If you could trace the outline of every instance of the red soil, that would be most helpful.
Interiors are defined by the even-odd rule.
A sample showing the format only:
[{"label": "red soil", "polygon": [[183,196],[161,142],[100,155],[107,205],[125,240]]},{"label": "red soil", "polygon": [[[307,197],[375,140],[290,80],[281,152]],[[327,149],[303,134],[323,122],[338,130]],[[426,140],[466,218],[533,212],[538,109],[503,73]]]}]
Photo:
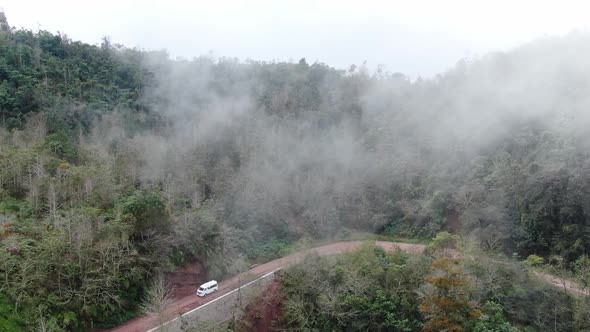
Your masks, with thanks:
[{"label": "red soil", "polygon": [[259,297],[246,306],[245,311],[237,327],[237,331],[254,331],[258,332],[275,331],[280,331],[282,324],[282,313],[283,297],[281,293],[281,285],[280,276],[277,275],[264,293]]},{"label": "red soil", "polygon": [[[196,289],[203,279],[202,267],[188,267],[187,273],[193,276],[182,276],[182,272],[175,273],[171,280],[175,280],[181,286],[177,294],[180,297],[187,294],[173,303],[168,311],[172,316],[184,313],[198,307],[235,289],[244,279],[237,276],[221,281],[219,285],[219,291],[204,298],[195,296]],[[261,276],[272,271],[297,262],[310,253],[314,253],[324,256],[344,253],[358,249],[364,242],[360,241],[351,241],[347,242],[338,242],[323,246],[301,251],[267,263],[259,265],[244,273],[253,276]],[[157,325],[154,317],[139,317],[111,330],[111,332],[138,332],[147,331]],[[560,280],[548,274],[535,272],[541,279],[558,287],[562,287],[580,294],[588,295],[588,291],[573,282]],[[388,251],[399,248],[404,251],[419,253],[424,252],[425,246],[420,244],[397,243],[380,241],[375,241],[375,244]],[[280,310],[273,313],[269,313],[269,317],[280,317]],[[455,251],[450,249],[449,254],[454,257],[461,256]],[[262,321],[260,326],[265,326],[266,322]],[[198,279],[188,280],[193,277]]]},{"label": "red soil", "polygon": [[192,263],[180,268],[179,268],[174,272],[166,275],[166,279],[173,290],[173,297],[177,300],[194,294],[198,286],[207,281],[207,277],[204,269],[202,265],[198,263]]},{"label": "red soil", "polygon": [[449,214],[447,219],[447,224],[450,231],[455,234],[458,233],[461,228],[461,221],[459,217],[459,215],[455,210],[451,210]]},{"label": "red soil", "polygon": [[[306,254],[313,253],[324,256],[344,253],[353,251],[360,248],[366,242],[360,241],[349,241],[347,242],[338,242],[314,248],[301,251],[267,263],[259,265],[244,273],[244,275],[261,276],[272,271],[289,265],[297,262],[304,258]],[[187,312],[237,288],[241,281],[246,279],[243,277],[236,276],[219,282],[219,291],[202,298],[195,296],[196,286],[190,291],[186,297],[176,300],[169,308],[166,315],[172,317]],[[149,330],[157,325],[155,317],[145,316],[133,319],[108,331],[115,332],[143,332]],[[399,243],[379,241],[375,241],[375,244],[388,251],[398,248],[405,251],[419,253],[426,249],[424,245],[417,244]],[[199,283],[195,281],[195,286]]]}]

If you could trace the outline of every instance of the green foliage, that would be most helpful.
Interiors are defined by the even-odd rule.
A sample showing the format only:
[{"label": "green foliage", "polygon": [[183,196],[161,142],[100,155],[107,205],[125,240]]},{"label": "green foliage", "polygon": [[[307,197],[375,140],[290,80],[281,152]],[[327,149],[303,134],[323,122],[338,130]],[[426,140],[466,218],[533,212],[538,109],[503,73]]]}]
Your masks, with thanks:
[{"label": "green foliage", "polygon": [[[48,319],[46,323],[60,331],[64,330],[79,331],[87,330],[90,325],[101,326],[120,323],[134,312],[142,294],[143,285],[150,274],[145,261],[139,261],[124,233],[116,230],[115,225],[96,225],[97,229],[93,230],[88,219],[94,217],[79,211],[66,211],[67,218],[57,217],[56,223],[66,223],[64,229],[22,221],[14,227],[11,237],[0,243],[0,270],[6,278],[2,279],[0,286],[10,303],[18,303],[21,308],[19,314],[32,316],[35,320],[26,320],[27,329],[31,328],[42,315]],[[13,254],[12,248],[16,248],[18,255]],[[95,240],[99,240],[96,245],[91,245]]]},{"label": "green foliage", "polygon": [[483,256],[479,256],[472,259],[464,261],[465,269],[477,280],[477,297],[481,299],[483,315],[481,319],[488,319],[496,309],[486,312],[486,303],[490,301],[495,303],[501,310],[502,315],[513,325],[527,331],[541,331],[556,330],[560,331],[585,330],[590,328],[587,323],[580,323],[574,319],[576,311],[583,317],[585,311],[590,309],[587,303],[575,301],[575,297],[552,285],[540,282],[535,278],[531,278],[522,264],[511,261],[501,261]]},{"label": "green foliage", "polygon": [[[115,104],[131,108],[138,108],[137,96],[145,83],[144,74],[139,64],[140,59],[134,51],[114,48],[102,49],[96,46],[72,41],[64,35],[54,35],[46,31],[33,32],[25,30],[18,30],[1,34],[0,51],[0,111],[5,124],[10,128],[20,128],[24,123],[23,118],[26,114],[39,111],[43,108],[63,105],[65,100],[69,103],[85,103],[96,112],[109,111]],[[65,125],[71,129],[77,128],[80,122],[78,120]],[[123,54],[133,54],[135,57],[122,57]]]},{"label": "green foliage", "polygon": [[454,234],[450,234],[449,232],[444,231],[436,234],[436,235],[432,240],[428,246],[426,252],[433,253],[440,250],[451,249],[458,249],[460,244],[461,239],[459,235]]},{"label": "green foliage", "polygon": [[426,272],[427,265],[419,263],[419,257],[411,257],[401,252],[387,254],[382,250],[368,246],[358,252],[335,259],[308,257],[301,264],[287,270],[282,277],[282,288],[287,300],[284,308],[287,321],[291,324],[290,328],[308,330],[335,331],[414,331],[421,328],[422,322],[418,309],[417,293],[410,291],[421,282],[421,278]]},{"label": "green foliage", "polygon": [[4,295],[0,294],[0,331],[22,332],[26,331],[25,325],[22,319],[14,316],[16,311],[14,307],[9,303],[7,299]]},{"label": "green foliage", "polygon": [[587,295],[586,297],[577,297],[574,301],[573,305],[573,309],[572,330],[579,331],[590,330],[590,299]]},{"label": "green foliage", "polygon": [[77,151],[74,145],[70,140],[71,138],[66,135],[65,133],[60,131],[60,132],[47,136],[45,143],[45,147],[50,151],[58,158],[72,161],[76,159],[77,155]]},{"label": "green foliage", "polygon": [[544,258],[541,257],[536,255],[529,255],[525,261],[525,264],[532,267],[537,267],[542,266],[545,262]]},{"label": "green foliage", "polygon": [[26,202],[20,201],[14,198],[10,197],[0,200],[0,212],[3,213],[17,213],[21,211],[21,209],[26,208]]},{"label": "green foliage", "polygon": [[[529,263],[537,266],[543,258],[562,257],[560,265],[571,267],[582,284],[588,286],[586,253],[590,252],[590,219],[587,137],[583,129],[564,130],[546,114],[514,120],[505,109],[531,114],[553,103],[497,97],[526,95],[529,84],[519,90],[520,82],[545,82],[538,95],[574,90],[548,113],[566,119],[585,102],[586,75],[563,75],[581,72],[577,56],[588,51],[570,46],[557,66],[537,65],[545,76],[535,78],[520,51],[492,56],[468,66],[461,65],[434,80],[410,82],[403,75],[378,73],[370,77],[365,67],[344,72],[320,63],[255,62],[202,57],[189,61],[171,61],[165,53],[141,51],[114,45],[106,38],[101,45],[90,45],[44,31],[14,30],[0,15],[0,220],[11,232],[0,241],[0,285],[1,325],[32,330],[40,320],[59,330],[87,330],[92,326],[109,327],[136,314],[137,304],[153,272],[194,261],[202,261],[211,275],[221,276],[241,270],[254,261],[265,261],[287,254],[300,239],[326,240],[345,227],[397,238],[434,239],[428,250],[458,247],[459,237],[485,251],[535,257]],[[309,268],[296,273],[320,284],[330,279],[325,289],[310,283],[311,292],[297,295],[289,310],[296,324],[332,329],[416,330],[424,324],[415,294],[428,267],[417,258],[367,249],[342,261],[311,262],[325,279],[314,278]],[[484,285],[478,297],[502,305],[506,319],[540,330],[559,330],[586,329],[586,303],[575,304],[565,295],[533,286],[513,269],[474,267],[472,271]],[[483,309],[488,320],[480,323],[482,329],[504,328],[497,309]],[[499,84],[481,84],[481,74],[505,73],[507,67],[512,74],[484,79]],[[523,49],[544,54],[544,43]],[[484,118],[501,119],[499,128]],[[543,319],[550,312],[555,321]],[[334,316],[321,313],[327,307]],[[464,119],[461,124],[447,119]]]},{"label": "green foliage", "polygon": [[123,198],[119,204],[120,208],[121,220],[126,223],[132,226],[133,236],[140,238],[151,233],[168,234],[171,230],[171,225],[168,214],[165,210],[165,206],[158,194],[141,190],[137,190],[127,197]]},{"label": "green foliage", "polygon": [[323,258],[309,255],[303,262],[284,271],[281,278],[283,293],[286,298],[283,309],[288,328],[299,330],[342,331],[406,331],[429,330],[435,331],[450,330],[461,331],[543,331],[555,329],[559,331],[587,330],[590,305],[584,298],[577,299],[549,285],[541,284],[530,278],[521,266],[514,262],[493,260],[483,257],[458,261],[446,257],[431,261],[425,257],[412,256],[401,252],[386,253],[382,250],[368,245],[359,251],[339,257]]},{"label": "green foliage", "polygon": [[521,331],[512,325],[503,314],[502,306],[492,301],[488,301],[482,308],[483,314],[479,321],[476,322],[473,328],[473,332],[516,332]]},{"label": "green foliage", "polygon": [[290,249],[290,244],[284,241],[279,240],[275,238],[270,240],[271,241],[254,243],[252,245],[252,250],[249,256],[257,259],[261,261],[261,262],[268,261],[284,256],[288,254]]},{"label": "green foliage", "polygon": [[576,278],[581,286],[586,289],[590,289],[590,259],[588,255],[582,255],[573,263],[574,267],[573,268]]},{"label": "green foliage", "polygon": [[177,217],[175,221],[174,234],[174,249],[170,257],[175,264],[181,266],[197,259],[207,262],[219,260],[219,257],[209,260],[213,255],[221,250],[222,242],[221,226],[212,210],[212,205],[205,203],[197,211],[187,212]]}]

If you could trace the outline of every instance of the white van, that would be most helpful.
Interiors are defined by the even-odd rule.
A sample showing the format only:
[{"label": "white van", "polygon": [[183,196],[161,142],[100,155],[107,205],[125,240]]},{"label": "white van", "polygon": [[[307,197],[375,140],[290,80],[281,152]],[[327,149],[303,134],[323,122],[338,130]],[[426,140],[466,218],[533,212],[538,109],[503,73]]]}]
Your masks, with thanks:
[{"label": "white van", "polygon": [[218,290],[218,285],[217,281],[213,280],[208,282],[201,285],[198,289],[196,293],[198,296],[202,297],[211,293]]}]

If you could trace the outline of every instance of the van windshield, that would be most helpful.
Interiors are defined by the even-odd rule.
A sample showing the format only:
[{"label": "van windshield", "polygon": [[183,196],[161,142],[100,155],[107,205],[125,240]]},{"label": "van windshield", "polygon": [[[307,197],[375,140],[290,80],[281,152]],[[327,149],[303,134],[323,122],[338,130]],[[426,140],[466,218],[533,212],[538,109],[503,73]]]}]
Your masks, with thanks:
[{"label": "van windshield", "polygon": [[199,287],[198,291],[199,290],[200,291],[204,291],[204,288],[203,287]]}]

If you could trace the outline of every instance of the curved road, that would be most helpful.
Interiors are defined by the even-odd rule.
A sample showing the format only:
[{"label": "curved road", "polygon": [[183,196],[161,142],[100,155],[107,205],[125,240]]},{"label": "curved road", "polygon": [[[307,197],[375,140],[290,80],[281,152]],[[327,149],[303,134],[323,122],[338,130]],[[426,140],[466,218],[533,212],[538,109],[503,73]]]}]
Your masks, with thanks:
[{"label": "curved road", "polygon": [[[255,279],[302,260],[307,254],[314,253],[322,256],[340,254],[353,251],[360,248],[366,241],[348,241],[346,242],[339,242],[304,250],[264,264],[259,265],[237,276],[221,281],[219,285],[219,291],[203,298],[192,295],[176,301],[170,306],[165,315],[169,320],[179,316],[234,291],[249,281]],[[144,332],[159,326],[157,321],[154,317],[144,316],[129,321],[108,331],[113,332]],[[583,289],[576,283],[555,277],[546,273],[534,272],[540,279],[557,287],[561,287],[579,294],[589,295],[588,290]],[[422,253],[426,246],[421,244],[414,244],[393,242],[375,241],[375,245],[379,246],[387,251],[391,251],[398,248],[404,251],[416,253]]]},{"label": "curved road", "polygon": [[[322,246],[304,250],[264,264],[259,265],[242,274],[220,282],[219,287],[219,291],[204,298],[200,298],[195,295],[188,296],[173,303],[166,314],[169,317],[174,317],[201,306],[238,288],[240,284],[244,284],[245,275],[253,278],[253,279],[302,260],[307,254],[314,253],[322,256],[346,253],[360,248],[366,241],[349,241],[345,242],[338,242]],[[143,316],[129,321],[108,331],[113,332],[145,332],[159,325],[154,317],[147,316]],[[375,244],[388,251],[399,249],[409,252],[420,253],[424,251],[426,245],[379,241],[375,241]]]}]

